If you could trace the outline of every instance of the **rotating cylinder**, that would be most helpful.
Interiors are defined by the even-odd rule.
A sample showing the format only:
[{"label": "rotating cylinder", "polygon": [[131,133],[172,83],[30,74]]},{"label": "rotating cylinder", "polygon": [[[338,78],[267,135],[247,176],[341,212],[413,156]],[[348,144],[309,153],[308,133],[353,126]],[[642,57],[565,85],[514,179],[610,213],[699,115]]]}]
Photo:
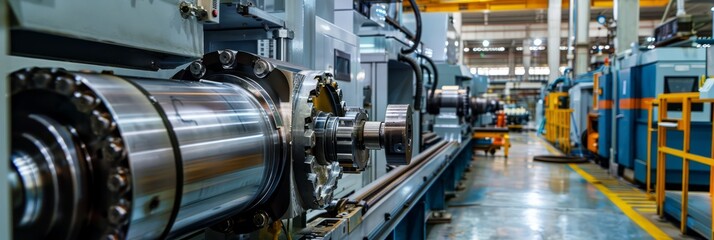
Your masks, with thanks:
[{"label": "rotating cylinder", "polygon": [[348,110],[344,117],[338,117],[328,113],[320,112],[315,119],[316,150],[316,158],[319,163],[325,165],[334,160],[338,160],[345,171],[362,171],[367,166],[369,158],[369,150],[384,150],[389,164],[396,165],[408,165],[411,159],[412,141],[411,106],[394,104],[387,107],[387,118],[384,122],[372,121],[367,121],[368,116],[365,110],[360,108],[353,108]]},{"label": "rotating cylinder", "polygon": [[206,227],[259,203],[274,190],[284,161],[283,145],[280,133],[260,88],[247,80],[244,86],[207,81],[184,81],[118,77],[105,74],[70,72],[59,69],[26,69],[14,73],[10,76],[13,106],[11,174],[15,239],[34,239],[51,237],[55,239],[120,239],[176,237]]},{"label": "rotating cylinder", "polygon": [[427,111],[429,114],[436,115],[440,114],[442,108],[454,108],[458,117],[463,117],[471,115],[471,102],[469,98],[469,92],[465,89],[461,89],[457,86],[443,86],[442,88],[435,91],[434,97],[429,99],[427,106]]}]

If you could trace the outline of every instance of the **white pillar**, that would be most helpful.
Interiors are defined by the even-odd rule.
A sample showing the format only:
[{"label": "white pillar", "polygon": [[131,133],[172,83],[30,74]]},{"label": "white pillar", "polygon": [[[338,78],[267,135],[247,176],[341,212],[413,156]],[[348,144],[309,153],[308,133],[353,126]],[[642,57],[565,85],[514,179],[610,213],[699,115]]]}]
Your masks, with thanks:
[{"label": "white pillar", "polygon": [[681,16],[686,15],[685,5],[684,0],[677,0],[677,9],[676,16]]},{"label": "white pillar", "polygon": [[523,58],[523,64],[524,70],[523,81],[528,80],[529,76],[529,71],[531,64],[531,49],[530,51],[531,43],[530,34],[526,34],[527,38],[523,42],[523,52],[522,50]]},{"label": "white pillar", "polygon": [[547,40],[548,62],[550,73],[549,81],[553,81],[559,76],[558,70],[560,66],[560,52],[561,28],[561,0],[549,0],[548,11],[548,36]]},{"label": "white pillar", "polygon": [[574,73],[577,75],[586,73],[589,61],[589,48],[590,50],[589,41],[589,34],[590,12],[590,0],[578,0],[576,7],[576,14],[577,12],[576,20],[575,59]]},{"label": "white pillar", "polygon": [[639,18],[640,15],[639,10],[639,0],[614,0],[614,17],[617,23],[615,45],[615,50],[618,55],[628,50],[633,42],[638,42]]},{"label": "white pillar", "polygon": [[568,27],[567,46],[568,48],[566,57],[568,62],[567,63],[568,67],[573,68],[574,66],[574,50],[575,28],[575,13],[576,1],[574,0],[570,0],[569,5],[569,20]]},{"label": "white pillar", "polygon": [[509,78],[511,78],[515,79],[515,48],[511,47],[510,49],[509,47],[508,58],[508,66],[509,70],[508,74]]}]

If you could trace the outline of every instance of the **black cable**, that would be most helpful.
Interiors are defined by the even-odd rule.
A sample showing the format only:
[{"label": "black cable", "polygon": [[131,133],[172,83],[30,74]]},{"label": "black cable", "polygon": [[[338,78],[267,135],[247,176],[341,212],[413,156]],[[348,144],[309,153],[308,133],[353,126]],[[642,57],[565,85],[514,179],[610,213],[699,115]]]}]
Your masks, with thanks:
[{"label": "black cable", "polygon": [[420,42],[421,42],[422,28],[422,20],[420,11],[418,5],[417,5],[415,0],[409,0],[409,1],[414,12],[416,23],[416,33],[414,39],[412,39],[413,43],[411,47],[406,49],[402,49],[401,52],[403,54],[410,54],[416,51]]},{"label": "black cable", "polygon": [[423,75],[420,68],[418,63],[413,59],[404,55],[400,54],[398,54],[398,60],[402,62],[404,62],[411,66],[416,76],[416,93],[414,97],[414,110],[421,110],[421,103],[423,84]]},{"label": "black cable", "polygon": [[584,163],[588,162],[587,158],[576,156],[570,156],[548,155],[539,155],[537,156],[533,156],[533,161],[547,162],[552,163]]},{"label": "black cable", "polygon": [[420,53],[417,53],[417,56],[427,61],[431,67],[433,71],[433,82],[431,88],[431,92],[429,98],[430,99],[432,99],[434,97],[436,88],[438,84],[439,77],[438,70],[435,64],[432,59]]},{"label": "black cable", "polygon": [[433,77],[430,69],[425,65],[421,64],[420,67],[423,73],[424,72],[425,72],[427,76],[427,82],[428,84],[432,84],[432,81]]}]

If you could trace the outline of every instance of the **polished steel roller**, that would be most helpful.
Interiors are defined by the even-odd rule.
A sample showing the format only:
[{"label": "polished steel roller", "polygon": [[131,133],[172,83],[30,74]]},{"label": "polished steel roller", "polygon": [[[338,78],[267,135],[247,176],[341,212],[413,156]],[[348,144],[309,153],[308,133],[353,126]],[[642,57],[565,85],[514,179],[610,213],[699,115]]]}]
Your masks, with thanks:
[{"label": "polished steel roller", "polygon": [[435,91],[434,97],[430,98],[427,102],[427,109],[428,113],[433,115],[437,115],[441,112],[441,108],[455,108],[457,116],[462,117],[470,115],[471,109],[471,102],[469,98],[469,93],[466,89],[462,89],[458,86],[443,86],[442,88]]},{"label": "polished steel roller", "polygon": [[[276,125],[256,88],[206,81],[199,82],[118,77],[105,74],[70,72],[57,69],[32,69],[17,72],[13,74],[13,132],[13,160],[16,197],[14,215],[20,216],[15,223],[18,238],[50,236],[54,238],[156,238],[176,235],[205,227],[259,202],[261,196],[270,194],[276,187],[275,169],[281,167],[281,140]],[[44,232],[36,231],[48,225],[53,227]]]},{"label": "polished steel roller", "polygon": [[333,199],[332,193],[344,171],[359,171],[368,165],[369,150],[385,149],[392,164],[408,164],[411,156],[411,107],[407,105],[389,106],[385,122],[371,122],[363,109],[345,107],[339,87],[330,73],[302,70],[298,67],[246,53],[226,50],[208,54],[178,73],[171,79],[154,79],[120,76],[109,73],[67,71],[62,69],[35,68],[19,70],[9,76],[12,93],[12,139],[9,180],[13,203],[13,226],[16,239],[135,239],[178,238],[209,227],[218,232],[250,232],[286,217],[293,217],[308,210],[326,208]]}]

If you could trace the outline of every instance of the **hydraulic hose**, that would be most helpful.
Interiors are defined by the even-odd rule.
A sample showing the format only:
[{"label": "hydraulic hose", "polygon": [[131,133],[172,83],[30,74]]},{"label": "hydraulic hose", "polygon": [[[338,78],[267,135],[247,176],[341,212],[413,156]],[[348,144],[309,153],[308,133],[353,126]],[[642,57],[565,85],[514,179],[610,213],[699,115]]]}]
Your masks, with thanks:
[{"label": "hydraulic hose", "polygon": [[431,67],[433,71],[433,82],[431,86],[431,92],[429,98],[430,99],[432,99],[434,97],[435,91],[437,87],[439,78],[438,70],[435,64],[432,59],[420,53],[417,53],[417,56],[424,59],[428,62]]},{"label": "hydraulic hose", "polygon": [[417,5],[415,0],[409,0],[410,4],[411,5],[414,12],[416,23],[416,33],[414,39],[412,39],[413,43],[411,47],[404,49],[400,50],[402,54],[410,54],[416,51],[420,42],[421,42],[422,28],[422,20],[420,11]]},{"label": "hydraulic hose", "polygon": [[430,69],[425,65],[422,64],[420,65],[422,72],[425,72],[427,76],[427,82],[428,84],[432,84],[432,81],[433,77]]},{"label": "hydraulic hose", "polygon": [[423,93],[422,94],[423,84],[423,75],[421,71],[421,69],[418,63],[413,59],[409,57],[402,54],[398,54],[398,60],[402,62],[404,62],[411,66],[415,74],[416,78],[416,93],[414,99],[414,110],[421,110],[421,100]]}]

